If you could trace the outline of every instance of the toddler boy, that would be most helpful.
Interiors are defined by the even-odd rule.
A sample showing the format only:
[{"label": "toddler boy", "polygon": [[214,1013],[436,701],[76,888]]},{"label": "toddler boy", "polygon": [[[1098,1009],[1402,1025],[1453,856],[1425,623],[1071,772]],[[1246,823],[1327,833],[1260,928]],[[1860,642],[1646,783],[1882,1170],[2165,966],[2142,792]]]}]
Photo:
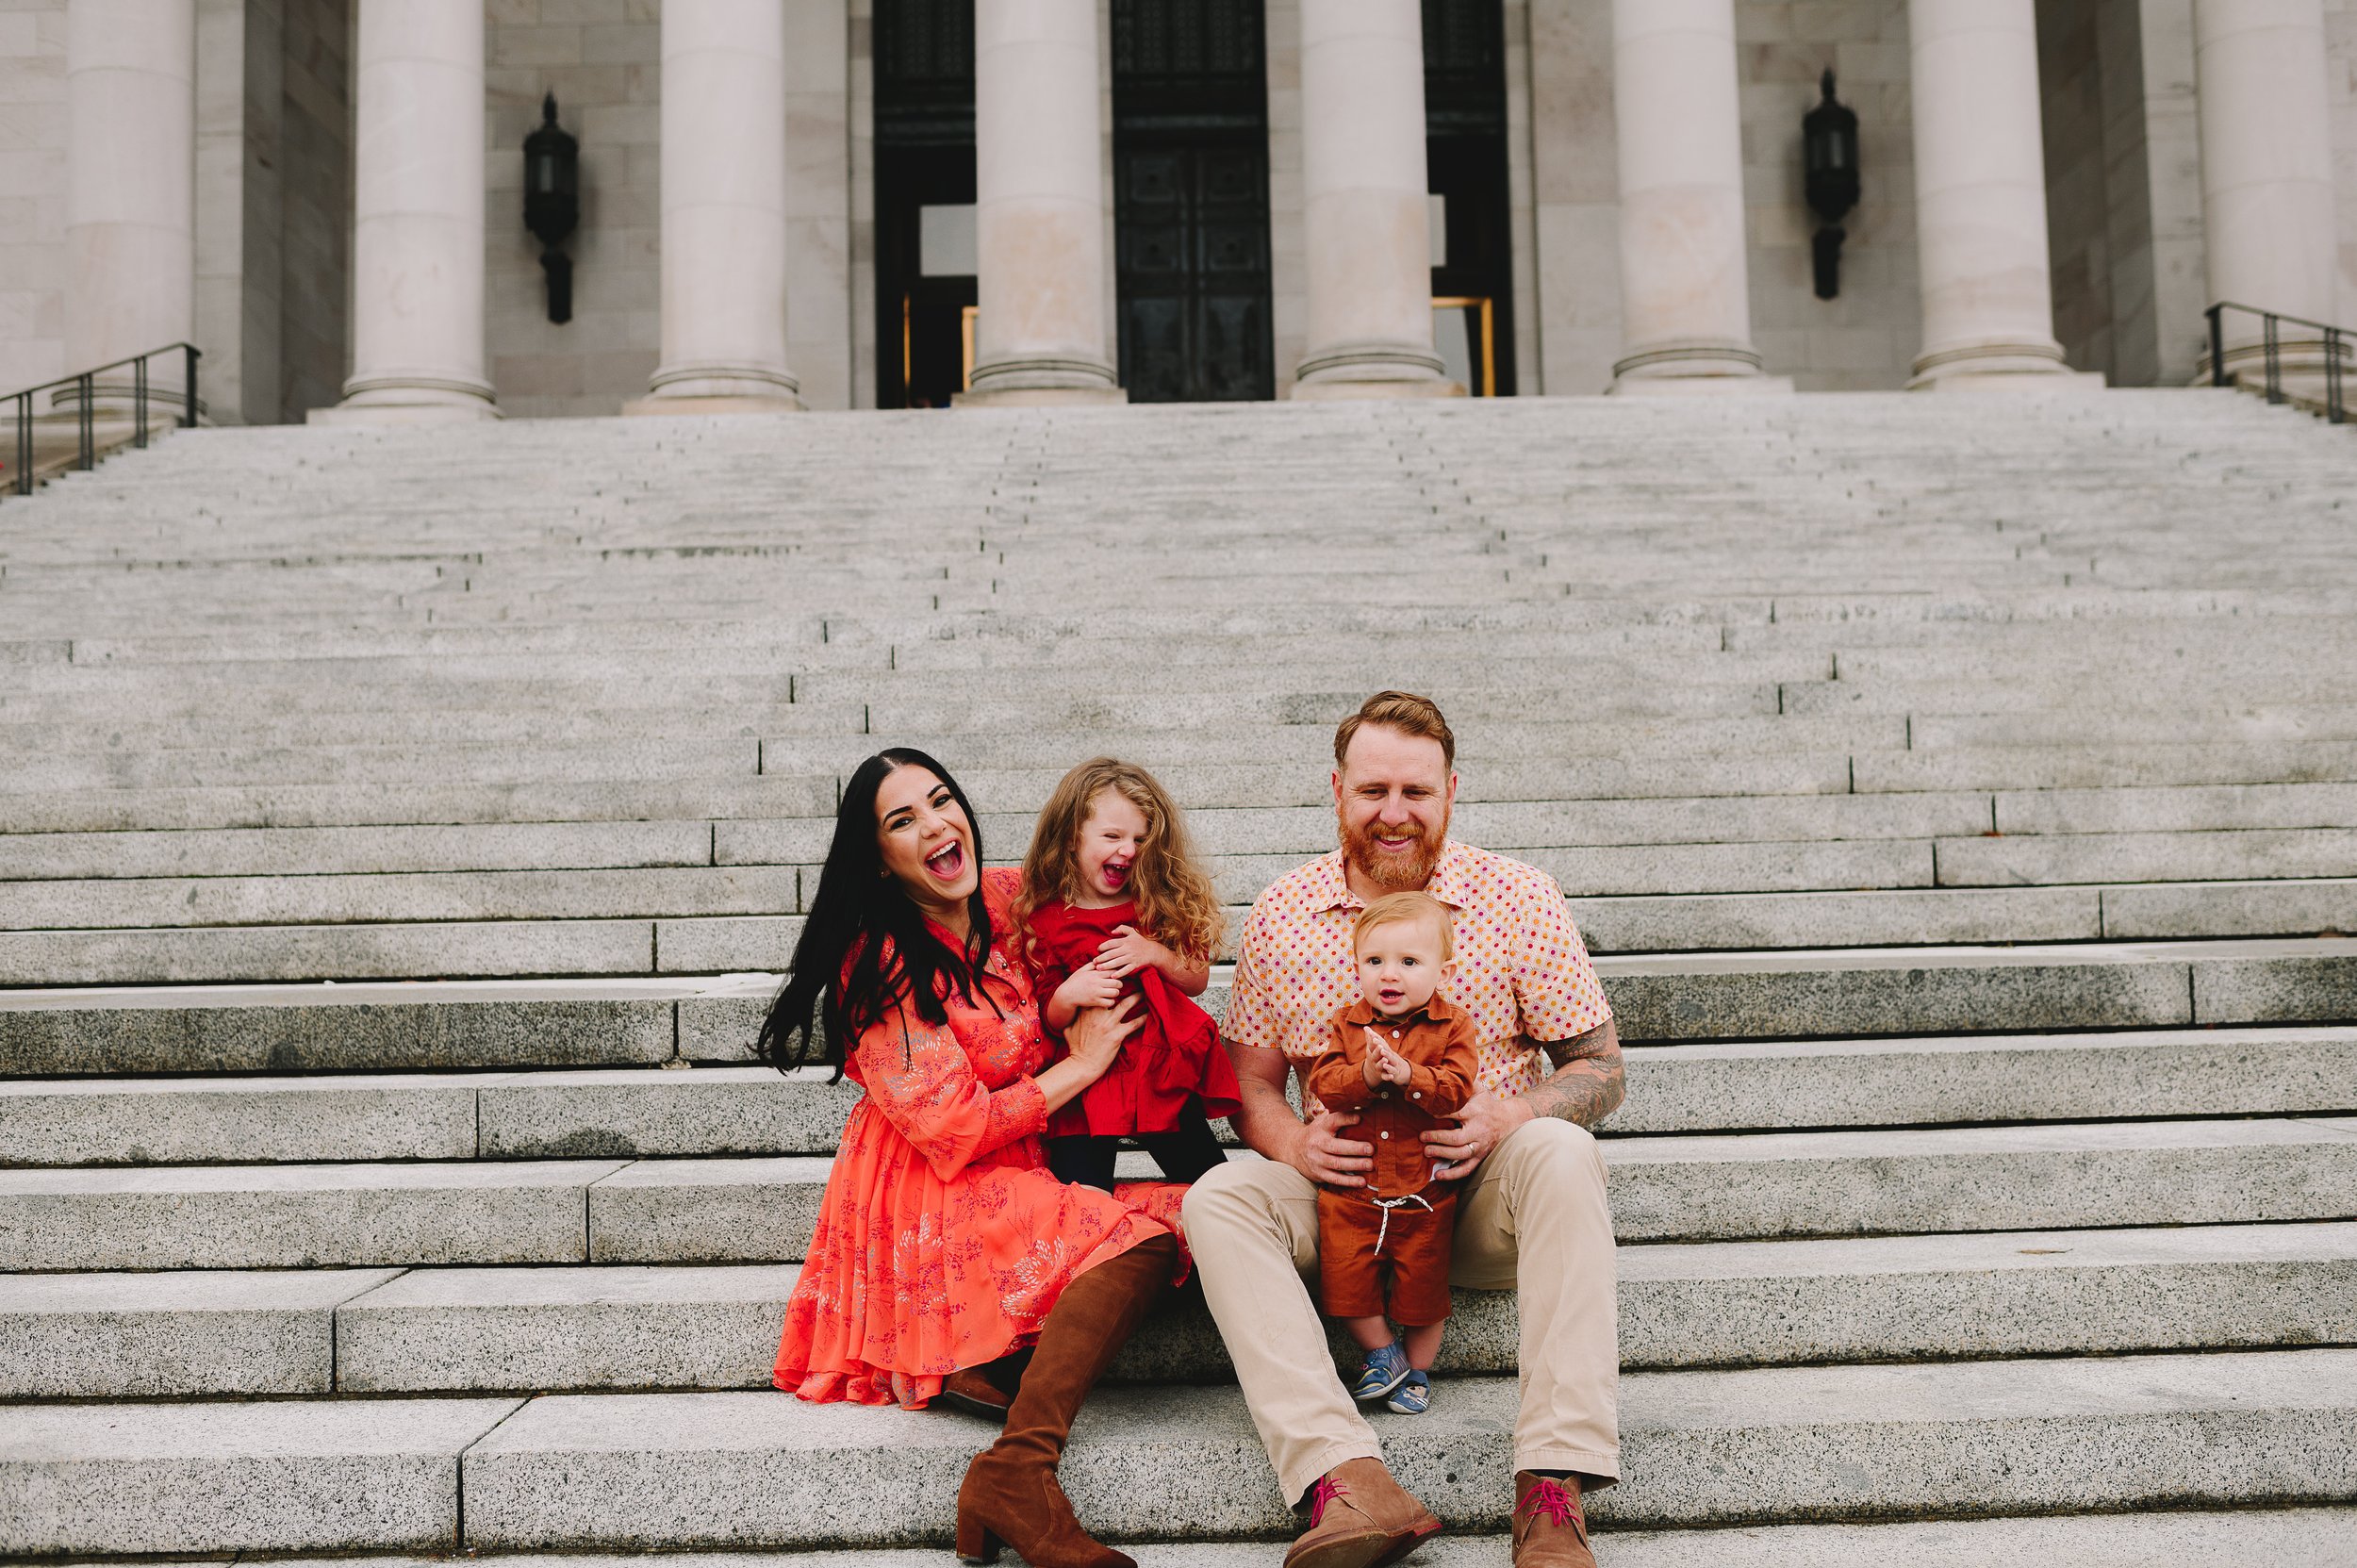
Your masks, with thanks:
[{"label": "toddler boy", "polygon": [[[1363,1188],[1320,1188],[1318,1209],[1322,1308],[1343,1322],[1367,1358],[1352,1396],[1403,1413],[1422,1413],[1429,1404],[1429,1375],[1450,1309],[1449,1276],[1457,1193],[1453,1185],[1436,1181],[1420,1136],[1459,1110],[1475,1091],[1475,1044],[1472,1022],[1437,992],[1452,974],[1453,927],[1448,908],[1425,892],[1400,892],[1378,898],[1362,912],[1353,929],[1359,999],[1334,1015],[1328,1047],[1311,1065],[1307,1090],[1327,1109],[1359,1114],[1349,1137],[1374,1145],[1374,1164]],[[1386,1322],[1386,1308],[1405,1330],[1404,1349]],[[1391,1280],[1387,1302],[1380,1272],[1388,1263]]]}]

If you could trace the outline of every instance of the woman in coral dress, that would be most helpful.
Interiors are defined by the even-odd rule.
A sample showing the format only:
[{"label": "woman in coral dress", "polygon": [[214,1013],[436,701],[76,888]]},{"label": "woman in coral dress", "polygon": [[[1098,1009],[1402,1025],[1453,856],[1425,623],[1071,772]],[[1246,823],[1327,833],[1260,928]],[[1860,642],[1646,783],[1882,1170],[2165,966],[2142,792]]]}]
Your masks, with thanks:
[{"label": "woman in coral dress", "polygon": [[1067,1056],[1051,1065],[1025,967],[1009,953],[1013,871],[982,872],[971,810],[948,772],[921,752],[895,749],[868,759],[846,784],[832,848],[786,983],[762,1031],[763,1050],[781,1066],[834,1064],[865,1090],[844,1131],[799,1284],[790,1298],[773,1380],[800,1398],[919,1407],[937,1397],[1004,1419],[1004,1434],[971,1464],[958,1496],[958,1551],[987,1561],[1003,1542],[1037,1568],[1135,1568],[1129,1558],[1096,1543],[1079,1526],[1054,1475],[1075,1413],[1106,1364],[1182,1267],[1175,1230],[1179,1187],[1117,1192],[1063,1184],[1047,1171],[1039,1136],[1050,1114],[1103,1075],[1136,1025],[1129,1007],[1094,1011],[1066,1032]]}]

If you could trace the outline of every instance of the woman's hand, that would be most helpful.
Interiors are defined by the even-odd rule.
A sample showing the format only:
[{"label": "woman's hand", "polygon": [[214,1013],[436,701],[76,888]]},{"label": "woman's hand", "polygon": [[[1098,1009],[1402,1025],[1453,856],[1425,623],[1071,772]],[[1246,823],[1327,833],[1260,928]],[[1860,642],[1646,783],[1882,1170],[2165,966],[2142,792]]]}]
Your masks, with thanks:
[{"label": "woman's hand", "polygon": [[1168,948],[1126,924],[1114,928],[1113,933],[1100,947],[1093,966],[1119,981],[1142,969],[1149,967],[1162,968],[1177,964],[1177,956]]},{"label": "woman's hand", "polygon": [[1088,1081],[1093,1081],[1110,1068],[1123,1043],[1144,1024],[1143,1015],[1136,1015],[1138,998],[1124,999],[1117,1007],[1096,1007],[1078,1015],[1064,1032],[1070,1061],[1081,1066]]}]

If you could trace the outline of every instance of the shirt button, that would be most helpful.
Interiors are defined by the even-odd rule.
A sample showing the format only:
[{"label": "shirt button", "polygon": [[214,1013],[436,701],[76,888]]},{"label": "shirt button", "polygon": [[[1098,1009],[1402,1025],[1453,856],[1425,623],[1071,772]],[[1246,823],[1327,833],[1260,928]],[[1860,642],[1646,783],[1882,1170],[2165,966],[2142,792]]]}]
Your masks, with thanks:
[{"label": "shirt button", "polygon": [[1416,1091],[1410,1091],[1410,1098],[1421,1099],[1421,1093]]},{"label": "shirt button", "polygon": [[1388,1140],[1389,1136],[1388,1131],[1383,1131],[1378,1133],[1379,1138]]}]

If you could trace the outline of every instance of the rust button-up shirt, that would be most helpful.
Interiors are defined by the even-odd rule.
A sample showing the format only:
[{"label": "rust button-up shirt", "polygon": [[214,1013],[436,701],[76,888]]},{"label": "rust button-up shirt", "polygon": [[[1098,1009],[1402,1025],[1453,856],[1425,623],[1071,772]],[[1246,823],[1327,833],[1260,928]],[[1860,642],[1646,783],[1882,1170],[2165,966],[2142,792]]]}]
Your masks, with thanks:
[{"label": "rust button-up shirt", "polygon": [[[1430,1181],[1435,1164],[1426,1153],[1420,1134],[1443,1126],[1475,1091],[1476,1036],[1474,1021],[1437,992],[1425,1008],[1401,1019],[1379,1019],[1364,999],[1342,1009],[1331,1020],[1327,1048],[1317,1058],[1309,1075],[1308,1089],[1328,1110],[1358,1113],[1359,1120],[1344,1135],[1375,1145],[1374,1166],[1368,1180],[1375,1196],[1395,1197],[1422,1191]],[[1363,1069],[1369,1027],[1378,1030],[1413,1069],[1408,1083],[1367,1085]]]}]

